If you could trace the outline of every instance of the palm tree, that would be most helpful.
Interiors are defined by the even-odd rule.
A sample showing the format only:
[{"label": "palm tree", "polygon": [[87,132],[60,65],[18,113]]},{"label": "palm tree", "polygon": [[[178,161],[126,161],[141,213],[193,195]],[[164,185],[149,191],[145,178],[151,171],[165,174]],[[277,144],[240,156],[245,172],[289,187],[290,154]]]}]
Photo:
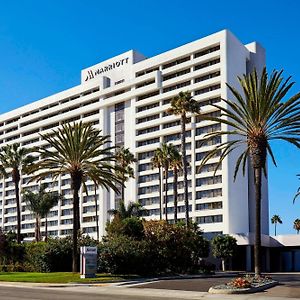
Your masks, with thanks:
[{"label": "palm tree", "polygon": [[151,159],[152,168],[158,168],[159,182],[159,206],[160,216],[160,220],[162,220],[162,191],[161,193],[162,187],[162,178],[161,174],[162,170],[162,150],[161,148],[157,148],[154,152],[154,156]]},{"label": "palm tree", "polygon": [[297,218],[297,220],[296,218],[293,224],[293,228],[297,231],[297,234],[299,234],[300,228],[300,219]]},{"label": "palm tree", "polygon": [[8,145],[4,146],[0,151],[0,173],[5,177],[11,174],[12,178],[15,188],[16,206],[17,212],[17,243],[21,243],[21,222],[20,199],[20,187],[19,189],[21,174],[27,174],[34,160],[33,156],[29,155],[34,151],[32,149],[26,148],[22,148],[19,143],[14,143],[16,144]]},{"label": "palm tree", "polygon": [[167,212],[168,206],[168,175],[170,167],[171,159],[171,152],[173,148],[173,146],[174,145],[170,144],[163,143],[161,147],[162,159],[162,166],[164,171],[165,185],[165,220],[168,221],[168,210]]},{"label": "palm tree", "polygon": [[177,218],[178,204],[178,196],[177,192],[178,178],[178,171],[182,169],[182,156],[175,146],[173,146],[171,150],[171,157],[170,166],[173,171],[173,184],[174,204],[174,220],[176,224],[178,219],[179,218]]},{"label": "palm tree", "polygon": [[187,169],[186,145],[185,143],[186,137],[186,124],[188,120],[187,115],[190,114],[200,114],[200,106],[198,102],[192,98],[191,93],[188,91],[184,92],[181,92],[175,97],[171,100],[171,107],[167,111],[168,113],[180,116],[181,120],[181,150],[182,156],[183,174],[184,190],[185,212],[185,218],[186,226],[189,226],[189,211],[188,192]]},{"label": "palm tree", "polygon": [[[293,200],[293,203],[295,203],[295,201],[300,195],[300,187],[298,188]],[[298,179],[300,179],[300,174],[297,174]]]},{"label": "palm tree", "polygon": [[92,123],[84,123],[81,122],[72,124],[65,124],[57,130],[53,130],[52,133],[41,135],[55,151],[43,148],[39,149],[41,156],[41,160],[32,168],[32,172],[37,172],[33,179],[39,181],[50,175],[54,180],[60,175],[69,174],[71,179],[71,187],[73,191],[73,235],[72,268],[73,272],[78,272],[78,259],[77,238],[80,227],[79,204],[79,191],[82,186],[87,190],[85,185],[86,179],[91,179],[94,183],[107,189],[112,189],[117,192],[116,184],[122,184],[120,180],[115,174],[116,170],[121,169],[113,165],[115,158],[112,151],[115,147],[108,146],[109,142],[109,136],[102,136],[100,131],[93,127]]},{"label": "palm tree", "polygon": [[254,170],[255,199],[256,209],[255,208],[256,221],[254,255],[255,265],[255,275],[261,274],[261,198],[262,170],[266,174],[266,163],[267,155],[269,154],[273,163],[277,165],[271,147],[270,142],[274,140],[281,140],[286,141],[300,148],[300,93],[293,96],[283,103],[283,99],[292,86],[290,79],[283,80],[282,71],[273,71],[269,78],[265,67],[259,77],[256,70],[249,74],[238,78],[243,94],[240,94],[233,86],[227,85],[236,100],[235,102],[224,99],[225,106],[220,106],[216,104],[211,104],[222,112],[221,117],[202,116],[203,120],[215,121],[226,125],[227,129],[214,132],[207,134],[207,139],[211,139],[215,137],[225,136],[224,141],[207,154],[202,161],[201,167],[220,150],[221,152],[220,159],[216,169],[220,166],[225,157],[240,146],[244,147],[242,152],[237,160],[234,175],[234,180],[241,165],[244,175],[249,155],[251,160],[251,164]]},{"label": "palm tree", "polygon": [[46,184],[41,184],[40,188],[38,193],[34,193],[30,191],[25,190],[23,194],[23,198],[27,205],[30,211],[34,213],[36,219],[35,230],[35,239],[37,242],[41,240],[40,223],[42,218],[45,218],[45,242],[48,238],[47,218],[48,214],[53,207],[57,205],[58,201],[63,198],[56,192],[46,192]]},{"label": "palm tree", "polygon": [[275,225],[275,237],[277,233],[276,229],[277,223],[282,224],[282,221],[279,215],[274,215],[271,219],[271,223]]},{"label": "palm tree", "polygon": [[116,216],[118,216],[120,220],[121,220],[132,217],[139,217],[141,216],[143,211],[143,207],[140,203],[130,202],[129,203],[127,206],[127,208],[124,202],[125,201],[120,201],[118,209],[113,209],[108,211],[111,215]]},{"label": "palm tree", "polygon": [[125,182],[130,178],[134,178],[134,170],[131,165],[135,162],[137,161],[134,156],[133,153],[130,152],[129,148],[120,147],[116,152],[115,157],[116,155],[116,162],[119,167],[120,165],[122,171],[117,171],[117,175],[121,178],[122,183],[121,190],[121,200],[125,201],[124,196]]}]

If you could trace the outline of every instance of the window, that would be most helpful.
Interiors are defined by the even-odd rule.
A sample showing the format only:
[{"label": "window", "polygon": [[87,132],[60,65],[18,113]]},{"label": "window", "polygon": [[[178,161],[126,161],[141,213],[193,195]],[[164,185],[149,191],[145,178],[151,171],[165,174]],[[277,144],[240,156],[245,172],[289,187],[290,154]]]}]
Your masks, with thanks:
[{"label": "window", "polygon": [[154,192],[158,192],[159,190],[159,185],[155,185],[151,186],[143,187],[138,188],[138,195],[147,194],[153,193]]},{"label": "window", "polygon": [[148,158],[152,158],[154,155],[154,151],[146,151],[148,152],[143,152],[138,154],[138,160],[146,159]]},{"label": "window", "polygon": [[144,94],[140,96],[137,97],[137,101],[140,101],[148,98],[153,97],[159,94],[159,91],[154,91],[156,92],[147,93],[149,94]]},{"label": "window", "polygon": [[214,90],[220,89],[221,87],[221,85],[220,84],[216,84],[216,85],[209,86],[195,91],[195,96],[198,95],[213,91]]},{"label": "window", "polygon": [[216,64],[220,63],[220,58],[212,60],[196,65],[195,64],[194,71],[208,67]]},{"label": "window", "polygon": [[196,217],[196,221],[198,224],[213,223],[219,223],[223,221],[223,216],[221,215],[210,215],[212,216],[208,216]]},{"label": "window", "polygon": [[218,209],[222,209],[222,202],[220,201],[216,202],[212,202],[206,203],[196,204],[196,210],[209,210]]},{"label": "window", "polygon": [[154,120],[159,118],[159,114],[154,114],[156,115],[153,115],[137,119],[137,124],[138,124]]},{"label": "window", "polygon": [[157,174],[152,174],[141,176],[139,176],[138,181],[138,183],[143,183],[152,181],[157,180],[158,180],[159,176],[159,174],[155,173]]},{"label": "window", "polygon": [[210,133],[221,130],[221,124],[213,124],[215,125],[203,126],[205,127],[196,128],[196,135],[200,135]]},{"label": "window", "polygon": [[194,54],[194,55],[195,60],[197,58],[208,54],[216,51],[220,50],[220,45],[215,46],[211,47],[210,47],[204,50],[202,50]]},{"label": "window", "polygon": [[159,69],[158,65],[157,67],[152,68],[140,71],[136,73],[136,77],[138,77],[142,76],[146,74],[148,74],[155,71],[159,70]]},{"label": "window", "polygon": [[177,84],[167,87],[163,89],[163,93],[169,92],[183,87],[187,86],[191,84],[190,80],[188,81],[187,81]]},{"label": "window", "polygon": [[154,108],[159,106],[159,102],[156,102],[148,105],[137,107],[137,112],[140,112]]},{"label": "window", "polygon": [[222,189],[220,188],[218,189],[214,189],[210,190],[200,191],[196,192],[196,199],[211,198],[222,196]]},{"label": "window", "polygon": [[143,163],[145,164],[140,164],[138,167],[138,171],[140,172],[148,170],[151,170],[152,168],[152,164],[150,163]]},{"label": "window", "polygon": [[222,143],[221,142],[221,137],[214,137],[209,139],[203,140],[197,140],[196,143],[196,148],[202,148],[200,147],[210,146],[218,144]]},{"label": "window", "polygon": [[151,144],[158,143],[159,143],[159,138],[152,138],[154,139],[150,139],[146,140],[137,142],[137,147],[139,147]]},{"label": "window", "polygon": [[[218,164],[219,163],[213,163],[211,164],[207,164],[202,167],[200,171],[200,175],[202,173],[210,172],[214,172],[215,171]],[[221,170],[222,169],[221,165],[219,165],[217,170]]]},{"label": "window", "polygon": [[221,102],[221,98],[219,97],[215,97],[217,98],[213,98],[203,101],[202,101],[199,103],[201,108],[202,107],[204,106],[213,104]]},{"label": "window", "polygon": [[159,126],[152,126],[154,127],[150,127],[145,129],[139,130],[137,131],[137,135],[140,135],[148,133],[154,132],[159,130]]},{"label": "window", "polygon": [[136,89],[149,85],[155,83],[155,82],[154,78],[153,80],[146,81],[140,84],[136,85]]},{"label": "window", "polygon": [[220,76],[220,71],[218,71],[216,72],[210,73],[206,75],[201,76],[196,78],[195,79],[194,83],[198,83],[212,78]]},{"label": "window", "polygon": [[163,81],[178,77],[186,74],[190,73],[191,69],[190,71],[190,68],[188,68],[181,71],[177,72],[176,72],[166,75],[165,74],[162,78]]},{"label": "window", "polygon": [[162,69],[166,69],[174,66],[185,62],[190,60],[191,58],[190,56],[186,56],[186,57],[181,58],[170,62],[163,65],[162,68]]}]

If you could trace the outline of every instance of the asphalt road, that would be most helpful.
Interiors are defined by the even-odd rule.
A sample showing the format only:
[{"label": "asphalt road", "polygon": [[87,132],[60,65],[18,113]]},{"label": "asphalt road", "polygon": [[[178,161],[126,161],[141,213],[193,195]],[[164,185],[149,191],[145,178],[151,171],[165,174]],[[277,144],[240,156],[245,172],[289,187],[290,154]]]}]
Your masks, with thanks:
[{"label": "asphalt road", "polygon": [[[98,293],[94,293],[90,292],[86,293],[80,292],[73,292],[69,290],[62,290],[52,289],[30,288],[12,287],[0,286],[0,299],[3,300],[153,300],[153,297],[147,296],[120,295],[102,295]],[[173,298],[168,298],[165,297],[161,298],[154,298],[160,300],[173,300]]]},{"label": "asphalt road", "polygon": [[[188,291],[207,292],[210,287],[216,285],[222,284],[227,282],[232,279],[228,277],[226,278],[201,278],[178,280],[165,280],[144,284],[137,286],[133,286],[136,288],[141,288],[145,289],[149,288],[154,289],[182,290]],[[300,298],[300,273],[296,274],[269,274],[272,278],[280,282],[279,285],[260,293],[256,293],[257,296],[279,297],[292,298]]]}]

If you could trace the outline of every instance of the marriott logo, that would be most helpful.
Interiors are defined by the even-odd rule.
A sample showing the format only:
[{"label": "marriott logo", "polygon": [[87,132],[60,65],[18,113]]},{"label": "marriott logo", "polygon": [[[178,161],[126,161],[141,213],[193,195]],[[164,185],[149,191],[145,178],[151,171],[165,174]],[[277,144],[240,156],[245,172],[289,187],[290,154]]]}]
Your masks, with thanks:
[{"label": "marriott logo", "polygon": [[86,81],[93,79],[97,76],[102,74],[106,72],[120,67],[126,64],[128,64],[129,58],[130,57],[125,57],[127,58],[124,58],[112,63],[100,68],[98,68],[94,70],[91,69],[87,71],[87,74],[85,80]]}]

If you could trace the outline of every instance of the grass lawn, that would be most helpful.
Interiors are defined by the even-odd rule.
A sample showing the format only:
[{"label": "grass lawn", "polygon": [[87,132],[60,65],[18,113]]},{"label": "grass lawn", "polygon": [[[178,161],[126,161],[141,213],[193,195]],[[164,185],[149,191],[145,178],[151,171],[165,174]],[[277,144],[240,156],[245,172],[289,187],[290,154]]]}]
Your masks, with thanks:
[{"label": "grass lawn", "polygon": [[116,276],[107,274],[97,274],[96,278],[81,279],[79,274],[77,273],[68,272],[46,273],[22,272],[0,272],[0,281],[7,282],[24,282],[47,283],[69,283],[73,282],[80,283],[105,282],[112,281],[118,281],[127,279],[130,277],[124,276],[125,277],[120,276]]}]

